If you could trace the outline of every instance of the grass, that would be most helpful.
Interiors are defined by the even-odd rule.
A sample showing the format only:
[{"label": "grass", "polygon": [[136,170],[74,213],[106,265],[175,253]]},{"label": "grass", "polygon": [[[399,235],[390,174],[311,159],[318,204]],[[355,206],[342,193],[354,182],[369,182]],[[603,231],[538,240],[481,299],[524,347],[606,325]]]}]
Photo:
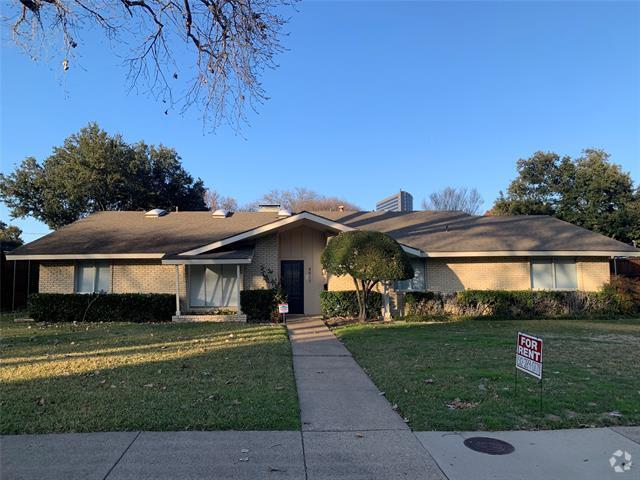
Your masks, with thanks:
[{"label": "grass", "polygon": [[0,350],[0,434],[150,430],[159,431],[184,430],[299,430],[299,413],[292,367],[290,346],[284,328],[280,326],[200,323],[182,324],[132,324],[128,323],[56,324],[14,324],[12,315],[5,315],[0,322],[1,341]]},{"label": "grass", "polygon": [[[401,323],[352,325],[336,328],[335,332],[374,381],[414,430],[495,430],[564,428],[640,424],[640,320],[591,321],[569,320],[501,321],[463,321],[451,323],[429,324]],[[539,385],[534,378],[519,373],[517,397],[514,393],[515,341],[518,330],[544,337],[544,370],[542,414],[539,409]],[[451,408],[446,405],[454,403],[458,398],[464,408]]]}]

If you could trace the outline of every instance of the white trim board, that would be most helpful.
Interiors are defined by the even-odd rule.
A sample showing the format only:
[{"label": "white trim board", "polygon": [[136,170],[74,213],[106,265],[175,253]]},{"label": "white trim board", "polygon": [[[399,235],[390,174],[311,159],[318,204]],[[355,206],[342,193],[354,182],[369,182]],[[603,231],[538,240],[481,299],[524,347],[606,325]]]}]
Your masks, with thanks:
[{"label": "white trim board", "polygon": [[530,251],[526,250],[519,251],[516,250],[512,251],[474,251],[462,252],[458,251],[442,252],[425,252],[426,258],[436,258],[449,257],[453,258],[468,257],[548,257],[559,256],[582,257],[640,257],[640,249],[638,252],[618,251],[580,250],[573,251],[569,250]]},{"label": "white trim board", "polygon": [[179,255],[199,255],[245,239],[268,233],[272,231],[291,224],[305,220],[307,220],[341,232],[352,231],[355,229],[342,224],[308,212],[302,212],[280,220],[273,222],[221,240],[216,241],[198,248],[188,251],[180,253]]},{"label": "white trim board", "polygon": [[7,260],[70,260],[115,259],[160,259],[166,254],[162,253],[131,253],[109,254],[23,254],[13,255],[9,253],[6,256]]},{"label": "white trim board", "polygon": [[250,264],[252,261],[252,257],[247,259],[186,259],[182,260],[178,259],[174,259],[162,260],[162,264],[166,264],[181,265],[185,264],[190,265],[213,264]]}]

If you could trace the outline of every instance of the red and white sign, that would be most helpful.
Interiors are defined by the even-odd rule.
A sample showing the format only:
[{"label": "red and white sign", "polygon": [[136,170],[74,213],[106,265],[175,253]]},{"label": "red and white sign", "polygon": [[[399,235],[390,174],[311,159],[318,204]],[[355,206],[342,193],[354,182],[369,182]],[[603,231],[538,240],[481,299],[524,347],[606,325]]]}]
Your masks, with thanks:
[{"label": "red and white sign", "polygon": [[280,314],[284,314],[288,313],[289,309],[288,303],[280,303],[282,304],[278,304],[278,311]]},{"label": "red and white sign", "polygon": [[543,342],[541,338],[535,337],[518,331],[516,357],[516,368],[537,378],[542,380],[543,360],[542,354]]}]

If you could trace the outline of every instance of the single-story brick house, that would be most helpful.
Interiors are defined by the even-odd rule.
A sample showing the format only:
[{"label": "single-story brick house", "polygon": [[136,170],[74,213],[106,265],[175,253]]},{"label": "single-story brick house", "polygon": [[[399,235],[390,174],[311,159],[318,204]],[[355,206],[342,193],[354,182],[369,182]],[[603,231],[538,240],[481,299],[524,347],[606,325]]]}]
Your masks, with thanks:
[{"label": "single-story brick house", "polygon": [[266,272],[282,284],[288,295],[291,313],[316,314],[320,312],[320,291],[325,290],[352,290],[352,279],[331,277],[323,271],[320,256],[329,238],[341,232],[357,229],[382,231],[395,238],[412,258],[415,271],[415,279],[397,283],[390,289],[391,297],[409,290],[452,292],[467,289],[558,289],[597,290],[610,279],[609,259],[613,257],[640,257],[640,249],[548,216],[473,216],[458,212],[415,211],[409,212],[329,211],[291,213],[275,205],[261,206],[258,212],[166,212],[159,210],[148,212],[98,212],[8,253],[9,260],[38,260],[40,264],[39,291],[55,293],[113,292],[166,293],[176,294],[176,315],[205,314],[221,309],[240,312],[240,290],[267,288]]}]

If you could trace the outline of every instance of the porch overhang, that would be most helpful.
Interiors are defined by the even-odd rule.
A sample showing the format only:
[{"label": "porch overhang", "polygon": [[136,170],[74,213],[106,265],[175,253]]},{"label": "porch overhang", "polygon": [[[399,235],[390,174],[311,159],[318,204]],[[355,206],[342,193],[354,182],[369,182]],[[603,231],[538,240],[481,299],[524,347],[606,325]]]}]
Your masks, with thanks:
[{"label": "porch overhang", "polygon": [[253,257],[253,248],[240,248],[238,249],[228,250],[220,252],[205,253],[197,255],[176,255],[168,256],[162,259],[162,264],[175,265],[184,265],[223,264],[251,264]]}]

